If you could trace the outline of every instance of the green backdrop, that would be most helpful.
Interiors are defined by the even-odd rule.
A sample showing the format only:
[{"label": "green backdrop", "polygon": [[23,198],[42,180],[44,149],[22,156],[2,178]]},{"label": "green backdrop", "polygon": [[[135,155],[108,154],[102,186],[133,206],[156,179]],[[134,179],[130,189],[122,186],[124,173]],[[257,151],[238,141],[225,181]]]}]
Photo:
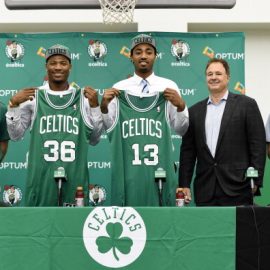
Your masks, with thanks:
[{"label": "green backdrop", "polygon": [[[133,67],[128,56],[131,39],[139,33],[64,33],[42,34],[0,34],[0,100],[7,104],[11,96],[21,89],[27,87],[34,87],[42,85],[46,79],[45,62],[44,53],[48,47],[58,43],[68,46],[72,53],[72,70],[70,78],[70,82],[82,87],[88,85],[94,87],[98,92],[101,99],[105,88],[110,88],[115,82],[124,79],[133,74]],[[158,54],[155,66],[155,73],[160,76],[166,77],[173,80],[177,83],[188,106],[192,105],[208,95],[205,80],[204,69],[207,61],[212,57],[224,58],[230,63],[231,73],[230,90],[236,93],[244,93],[244,73],[244,33],[202,33],[147,32],[157,39]],[[29,134],[27,133],[23,141],[10,143],[8,154],[0,167],[0,173],[1,201],[5,196],[5,192],[12,184],[22,191],[22,200],[19,205],[23,205],[23,198],[26,173],[27,152],[29,145]],[[105,205],[110,205],[110,147],[105,133],[96,147],[90,147],[89,152],[88,166],[90,171],[90,181],[93,185],[97,184],[103,187],[106,192],[106,198]],[[175,147],[175,161],[178,162],[181,139],[178,135],[173,135],[173,140]],[[183,48],[183,54],[178,54],[177,48],[180,43]],[[99,46],[101,54],[95,55],[95,46]],[[13,47],[17,47],[17,55],[12,54]]]}]

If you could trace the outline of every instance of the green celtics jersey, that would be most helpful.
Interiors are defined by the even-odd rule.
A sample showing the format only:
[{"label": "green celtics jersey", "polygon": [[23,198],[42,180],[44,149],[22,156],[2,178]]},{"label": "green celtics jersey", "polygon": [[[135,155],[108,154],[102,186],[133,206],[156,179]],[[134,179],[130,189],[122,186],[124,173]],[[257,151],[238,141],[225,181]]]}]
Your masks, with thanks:
[{"label": "green celtics jersey", "polygon": [[166,179],[163,190],[163,205],[168,206],[175,205],[175,192],[177,185],[177,180],[172,157],[173,147],[171,139],[171,132],[167,117],[167,102],[164,98],[162,93],[156,93],[152,96],[146,96],[142,97],[129,94],[127,91],[121,91],[117,101],[117,114],[116,119],[112,127],[107,131],[112,150],[112,180],[111,184],[112,194],[112,205],[137,206],[159,206],[159,201],[157,184],[155,181],[155,171],[159,168],[166,170]]},{"label": "green celtics jersey", "polygon": [[57,184],[54,179],[54,172],[60,167],[64,167],[67,177],[67,182],[62,183],[62,194],[63,202],[74,202],[75,191],[77,186],[83,186],[84,190],[88,190],[88,186],[89,178],[87,164],[87,157],[89,138],[92,128],[84,116],[83,103],[83,93],[79,90],[75,90],[68,94],[62,95],[56,95],[49,91],[40,89],[36,91],[36,106],[35,117],[31,127],[30,147],[28,161],[28,174],[26,183],[25,202],[25,206],[57,206],[58,200],[58,189]]}]

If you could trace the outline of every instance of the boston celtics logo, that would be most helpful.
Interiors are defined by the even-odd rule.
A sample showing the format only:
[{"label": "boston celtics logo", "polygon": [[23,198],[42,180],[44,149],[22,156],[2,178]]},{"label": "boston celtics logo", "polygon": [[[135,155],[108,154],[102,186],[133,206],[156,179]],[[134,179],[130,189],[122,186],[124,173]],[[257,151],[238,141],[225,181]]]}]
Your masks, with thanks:
[{"label": "boston celtics logo", "polygon": [[176,58],[176,61],[179,61],[187,57],[190,53],[190,49],[189,44],[182,40],[178,40],[174,39],[173,41],[172,39],[171,51],[172,55]]},{"label": "boston celtics logo", "polygon": [[146,230],[145,225],[140,215],[134,208],[128,207],[97,207],[89,214],[84,224],[83,233],[83,238],[85,247],[90,256],[97,262],[102,265],[111,268],[118,268],[126,266],[134,262],[141,254],[144,249],[146,241]]},{"label": "boston celtics logo", "polygon": [[98,206],[101,205],[106,201],[107,193],[104,187],[100,185],[94,184],[96,185],[90,184],[89,187],[89,201],[90,205],[94,206]]},{"label": "boston celtics logo", "polygon": [[89,40],[88,52],[90,57],[92,57],[94,61],[96,61],[100,60],[106,56],[107,52],[107,48],[105,44],[99,40],[95,40],[91,39],[93,40]]},{"label": "boston celtics logo", "polygon": [[19,204],[22,198],[22,194],[21,189],[14,185],[6,185],[4,188],[3,195],[3,199],[4,203],[9,205],[11,206]]},{"label": "boston celtics logo", "polygon": [[11,62],[15,62],[21,60],[24,55],[24,46],[20,43],[14,40],[8,40],[6,43],[6,49],[5,49],[7,57],[10,58]]}]

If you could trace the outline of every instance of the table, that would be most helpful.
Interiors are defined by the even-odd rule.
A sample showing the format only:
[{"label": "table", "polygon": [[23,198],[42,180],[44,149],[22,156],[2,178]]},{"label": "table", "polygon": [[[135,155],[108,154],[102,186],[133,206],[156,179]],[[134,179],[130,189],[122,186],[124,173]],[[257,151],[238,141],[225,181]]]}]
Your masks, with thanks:
[{"label": "table", "polygon": [[47,270],[125,269],[136,270],[146,269],[163,270],[171,269],[188,270],[240,270],[269,269],[270,265],[270,223],[270,209],[266,207],[211,207],[157,208],[153,207],[123,208],[119,207],[75,208],[29,208],[25,207],[17,208],[2,208],[0,210],[0,269],[15,270],[30,270],[34,269]]}]

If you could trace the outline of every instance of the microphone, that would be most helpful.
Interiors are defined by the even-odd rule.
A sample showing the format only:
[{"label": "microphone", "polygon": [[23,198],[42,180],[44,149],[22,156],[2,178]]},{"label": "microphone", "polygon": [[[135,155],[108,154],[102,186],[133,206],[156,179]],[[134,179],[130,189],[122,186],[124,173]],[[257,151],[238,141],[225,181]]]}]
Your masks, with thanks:
[{"label": "microphone", "polygon": [[[246,177],[246,179],[250,179],[250,184],[252,192],[252,202],[254,198],[253,197],[253,190],[255,186],[254,182],[254,178],[258,178],[258,170],[254,169],[254,167],[248,167],[248,168],[245,175]],[[252,203],[253,205],[253,202]]]},{"label": "microphone", "polygon": [[54,172],[54,178],[55,180],[58,184],[58,206],[62,205],[62,182],[67,182],[67,177],[65,171],[66,170],[62,167],[58,167]]},{"label": "microphone", "polygon": [[254,167],[248,167],[247,171],[246,172],[246,178],[250,178],[251,183],[250,181],[251,187],[253,190],[254,186],[254,178],[258,178],[258,170],[254,169]]},{"label": "microphone", "polygon": [[166,171],[162,168],[158,168],[155,172],[155,183],[156,181],[158,185],[159,201],[159,206],[162,206],[162,195],[163,187],[163,183],[166,182]]},{"label": "microphone", "polygon": [[67,180],[67,178],[64,167],[58,167],[54,172],[54,177],[55,181],[59,183],[60,182],[66,182]]}]

